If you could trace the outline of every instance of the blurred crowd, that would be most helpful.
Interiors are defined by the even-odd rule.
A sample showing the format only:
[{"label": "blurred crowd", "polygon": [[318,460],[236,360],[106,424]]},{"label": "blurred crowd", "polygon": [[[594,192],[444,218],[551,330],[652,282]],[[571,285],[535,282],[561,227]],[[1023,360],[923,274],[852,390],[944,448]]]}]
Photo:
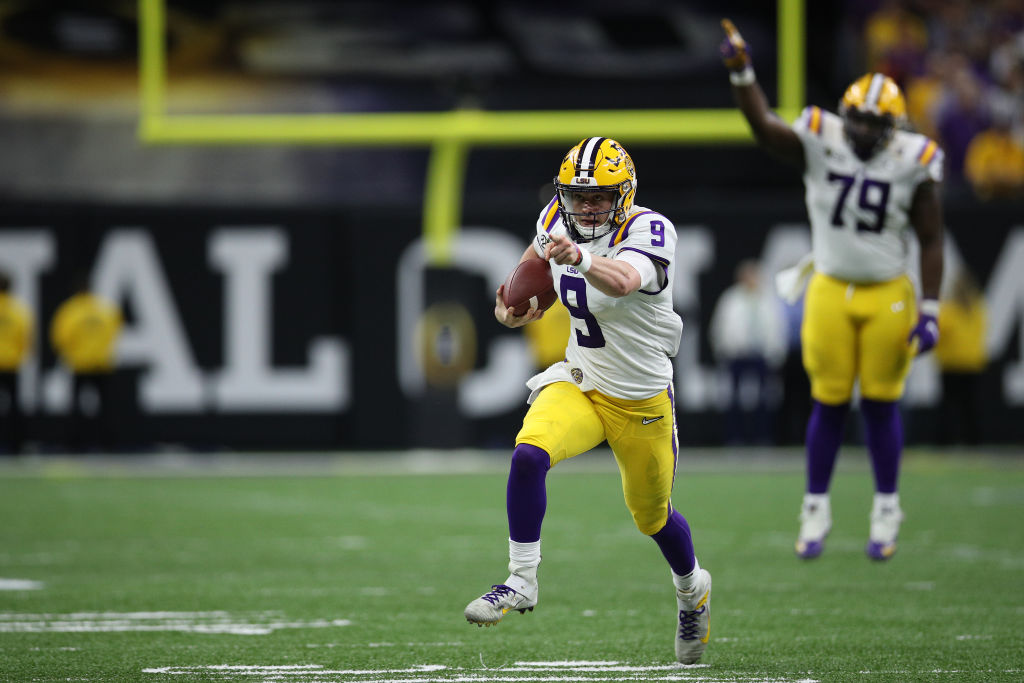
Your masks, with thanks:
[{"label": "blurred crowd", "polygon": [[968,186],[983,200],[1024,197],[1024,4],[1018,0],[855,0],[867,70],[884,72],[895,79],[905,90],[911,124],[921,132],[939,141],[946,152],[950,186]]},{"label": "blurred crowd", "polygon": [[[116,304],[91,291],[86,272],[75,273],[71,294],[57,309],[50,323],[49,341],[62,366],[69,372],[71,383],[70,417],[65,446],[73,453],[109,449],[114,442],[115,426],[112,422],[111,382],[116,368],[116,348],[123,324],[122,312]],[[19,372],[35,352],[37,323],[27,303],[12,290],[12,277],[0,270],[0,455],[16,455],[24,452],[26,436],[26,417],[21,408],[22,393],[19,389]]]}]

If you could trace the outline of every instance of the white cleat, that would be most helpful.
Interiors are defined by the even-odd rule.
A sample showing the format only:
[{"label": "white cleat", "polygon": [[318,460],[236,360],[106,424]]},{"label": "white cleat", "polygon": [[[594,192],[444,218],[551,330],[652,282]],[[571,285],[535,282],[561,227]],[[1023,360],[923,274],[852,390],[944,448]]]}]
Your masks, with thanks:
[{"label": "white cleat", "polygon": [[890,502],[886,503],[876,500],[871,513],[869,539],[865,549],[866,554],[872,559],[881,561],[890,559],[895,553],[897,548],[896,542],[904,516],[898,502]]},{"label": "white cleat", "polygon": [[795,546],[796,554],[803,559],[812,559],[817,557],[823,552],[825,539],[831,530],[832,523],[829,498],[825,495],[806,495],[801,508],[800,518],[801,526]]},{"label": "white cleat", "polygon": [[522,613],[533,610],[537,602],[537,587],[533,586],[532,597],[516,591],[505,584],[492,586],[490,591],[469,603],[465,609],[464,614],[468,622],[483,626],[491,626],[497,624],[508,611],[516,610]]},{"label": "white cleat", "polygon": [[700,659],[710,639],[710,617],[712,580],[709,572],[701,568],[692,591],[676,590],[678,611],[678,626],[675,641],[675,651],[678,662],[685,664],[694,664]]}]

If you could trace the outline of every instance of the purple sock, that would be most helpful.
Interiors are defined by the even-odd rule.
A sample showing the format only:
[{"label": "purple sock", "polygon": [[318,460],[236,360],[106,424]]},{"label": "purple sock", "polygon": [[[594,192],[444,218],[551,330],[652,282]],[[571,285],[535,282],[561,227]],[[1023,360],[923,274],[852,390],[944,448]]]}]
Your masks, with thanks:
[{"label": "purple sock", "polygon": [[875,480],[876,491],[880,493],[896,493],[903,437],[902,422],[897,403],[862,399],[860,405],[864,421],[866,442],[871,459]]},{"label": "purple sock", "polygon": [[843,435],[848,404],[846,403],[836,406],[827,405],[814,400],[806,434],[807,476],[807,493],[824,494],[828,492],[834,466]]},{"label": "purple sock", "polygon": [[541,526],[546,509],[546,499],[545,478],[550,466],[550,458],[548,453],[538,447],[528,444],[518,444],[513,453],[507,487],[507,511],[510,539],[522,543],[540,541]]},{"label": "purple sock", "polygon": [[689,525],[684,517],[676,511],[672,510],[664,527],[651,536],[655,541],[675,574],[684,576],[692,571],[695,565],[695,557]]}]

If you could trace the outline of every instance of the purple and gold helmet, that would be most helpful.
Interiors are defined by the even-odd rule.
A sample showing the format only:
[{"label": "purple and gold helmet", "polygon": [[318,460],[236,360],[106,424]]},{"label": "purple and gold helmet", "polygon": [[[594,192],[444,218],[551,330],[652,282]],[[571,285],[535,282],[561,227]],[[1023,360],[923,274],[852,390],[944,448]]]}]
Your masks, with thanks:
[{"label": "purple and gold helmet", "polygon": [[[620,227],[632,212],[637,182],[635,169],[631,158],[624,148],[615,140],[602,137],[590,137],[581,141],[566,154],[554,181],[560,212],[573,240],[577,242],[590,242]],[[573,195],[582,192],[610,192],[613,196],[612,208],[599,214],[574,212]],[[581,216],[597,222],[595,226],[585,226],[580,223]]]},{"label": "purple and gold helmet", "polygon": [[891,138],[895,129],[906,125],[906,103],[900,88],[893,79],[880,73],[869,73],[859,78],[848,87],[840,101],[839,111],[844,123],[844,132],[855,152],[863,159],[869,158],[886,145]]}]

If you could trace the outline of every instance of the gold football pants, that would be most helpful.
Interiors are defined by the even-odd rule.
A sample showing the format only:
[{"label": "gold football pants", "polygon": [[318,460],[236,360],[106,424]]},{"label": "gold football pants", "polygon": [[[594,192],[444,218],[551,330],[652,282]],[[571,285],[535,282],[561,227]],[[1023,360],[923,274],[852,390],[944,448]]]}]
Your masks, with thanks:
[{"label": "gold football pants", "polygon": [[855,380],[859,380],[861,397],[877,401],[896,401],[902,396],[914,353],[907,340],[917,315],[915,291],[908,277],[904,276],[887,282],[860,284],[845,282],[817,272],[808,285],[801,333],[804,365],[810,378],[812,398],[826,404],[837,405],[850,401]]},{"label": "gold football pants", "polygon": [[596,391],[581,392],[577,386],[567,382],[556,382],[543,388],[528,410],[522,428],[516,438],[516,444],[525,443],[541,448],[550,455],[551,466],[592,449],[606,440],[613,451],[620,472],[625,502],[639,531],[652,536],[663,528],[668,518],[678,448],[672,396],[668,389],[648,399],[632,400],[613,398]]}]

